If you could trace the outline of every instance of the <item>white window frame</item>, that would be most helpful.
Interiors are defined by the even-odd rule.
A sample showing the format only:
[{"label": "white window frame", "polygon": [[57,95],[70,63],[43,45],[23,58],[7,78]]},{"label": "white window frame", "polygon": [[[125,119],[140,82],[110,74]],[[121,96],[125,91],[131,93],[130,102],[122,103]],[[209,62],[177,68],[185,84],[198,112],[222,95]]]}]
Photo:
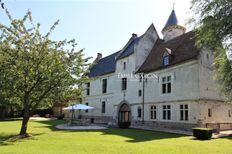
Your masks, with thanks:
[{"label": "white window frame", "polygon": [[[141,106],[138,106],[137,109],[137,118],[142,118],[142,110]],[[140,113],[139,112],[140,109]],[[138,115],[140,114],[140,116]]]},{"label": "white window frame", "polygon": [[[189,121],[189,105],[187,104],[181,104],[179,105],[180,113],[180,121]],[[181,116],[181,112],[183,115],[183,119],[181,119],[182,117]]]},{"label": "white window frame", "polygon": [[[172,120],[172,110],[171,111],[172,108],[171,105],[168,104],[167,105],[162,105],[162,120],[164,120],[164,121],[171,121]],[[170,112],[170,119],[168,119],[168,114]],[[164,115],[165,115],[165,118],[164,118]],[[169,106],[170,108],[168,109]],[[165,108],[164,108],[165,107]],[[165,113],[165,114],[164,114]]]},{"label": "white window frame", "polygon": [[90,94],[90,82],[87,82],[86,85],[86,96],[89,96]]},{"label": "white window frame", "polygon": [[[126,91],[128,87],[128,80],[125,76],[124,78],[121,78],[121,89],[122,91]],[[124,82],[124,80],[125,80],[125,81]],[[125,85],[124,86],[124,84],[125,84]]]},{"label": "white window frame", "polygon": [[[172,75],[168,75],[164,76],[161,76],[161,94],[164,95],[172,94],[173,88],[173,86]],[[168,86],[169,82],[171,85],[171,89],[170,90],[172,91],[168,92]],[[163,93],[163,84],[165,84],[165,93]]]},{"label": "white window frame", "polygon": [[157,106],[155,105],[150,105],[150,111],[149,109],[150,113],[150,120],[157,120]]}]

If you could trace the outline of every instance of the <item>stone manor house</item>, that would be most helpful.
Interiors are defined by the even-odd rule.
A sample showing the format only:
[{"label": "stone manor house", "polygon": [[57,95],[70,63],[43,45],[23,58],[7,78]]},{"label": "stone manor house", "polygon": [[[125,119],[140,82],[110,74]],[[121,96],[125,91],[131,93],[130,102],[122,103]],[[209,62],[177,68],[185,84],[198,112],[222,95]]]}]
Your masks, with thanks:
[{"label": "stone manor house", "polygon": [[103,58],[101,53],[98,53],[93,65],[88,75],[90,79],[85,88],[85,96],[81,102],[95,108],[91,110],[82,111],[82,116],[94,118],[94,122],[103,122],[115,124],[119,121],[130,121],[132,125],[146,125],[152,127],[163,127],[177,129],[190,129],[197,126],[220,128],[221,130],[232,129],[232,105],[225,102],[218,88],[218,84],[213,79],[213,63],[214,59],[212,51],[202,51],[196,48],[194,38],[194,32],[191,31],[186,33],[186,28],[178,24],[178,20],[173,9],[162,31],[163,39],[160,38],[153,24],[149,27],[143,35],[138,36],[134,33],[122,49]]}]

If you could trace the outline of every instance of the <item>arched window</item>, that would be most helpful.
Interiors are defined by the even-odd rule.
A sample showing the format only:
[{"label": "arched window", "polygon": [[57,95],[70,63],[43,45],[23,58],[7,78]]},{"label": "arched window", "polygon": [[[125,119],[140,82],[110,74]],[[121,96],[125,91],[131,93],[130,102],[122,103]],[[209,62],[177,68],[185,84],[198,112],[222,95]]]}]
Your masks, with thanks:
[{"label": "arched window", "polygon": [[139,106],[137,110],[138,119],[139,118],[141,118],[142,114],[142,110],[140,106]]},{"label": "arched window", "polygon": [[163,55],[163,65],[165,66],[170,64],[170,58],[168,53],[166,51]]}]

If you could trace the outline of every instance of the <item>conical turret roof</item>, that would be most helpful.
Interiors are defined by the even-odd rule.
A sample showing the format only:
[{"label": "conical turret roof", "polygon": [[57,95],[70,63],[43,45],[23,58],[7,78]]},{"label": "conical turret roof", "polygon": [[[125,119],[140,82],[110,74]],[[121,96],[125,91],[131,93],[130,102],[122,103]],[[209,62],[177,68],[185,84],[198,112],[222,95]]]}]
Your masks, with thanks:
[{"label": "conical turret roof", "polygon": [[175,10],[173,9],[163,29],[163,30],[168,27],[170,26],[177,25],[178,25],[178,21],[176,15]]}]

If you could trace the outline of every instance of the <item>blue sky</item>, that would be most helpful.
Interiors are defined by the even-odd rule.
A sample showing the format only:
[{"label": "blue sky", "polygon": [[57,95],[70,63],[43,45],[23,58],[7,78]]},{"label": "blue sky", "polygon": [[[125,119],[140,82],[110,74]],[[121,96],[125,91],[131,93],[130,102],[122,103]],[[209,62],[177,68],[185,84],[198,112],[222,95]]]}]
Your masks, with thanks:
[{"label": "blue sky", "polygon": [[[44,34],[48,31],[50,26],[58,19],[60,19],[60,23],[53,33],[51,38],[57,40],[70,39],[75,38],[77,41],[79,49],[85,48],[84,53],[85,51],[86,56],[91,56],[95,57],[97,52],[101,52],[105,56],[117,51],[123,47],[131,36],[132,32],[141,36],[152,23],[154,24],[161,38],[162,38],[161,30],[165,24],[172,9],[173,3],[175,3],[175,10],[180,23],[183,26],[187,19],[191,17],[190,10],[190,0],[2,0],[14,18],[22,18],[28,9],[32,10],[33,17],[35,22],[39,22],[41,25],[41,30]],[[3,11],[1,9],[0,14],[1,23],[8,24],[9,23]]]}]

